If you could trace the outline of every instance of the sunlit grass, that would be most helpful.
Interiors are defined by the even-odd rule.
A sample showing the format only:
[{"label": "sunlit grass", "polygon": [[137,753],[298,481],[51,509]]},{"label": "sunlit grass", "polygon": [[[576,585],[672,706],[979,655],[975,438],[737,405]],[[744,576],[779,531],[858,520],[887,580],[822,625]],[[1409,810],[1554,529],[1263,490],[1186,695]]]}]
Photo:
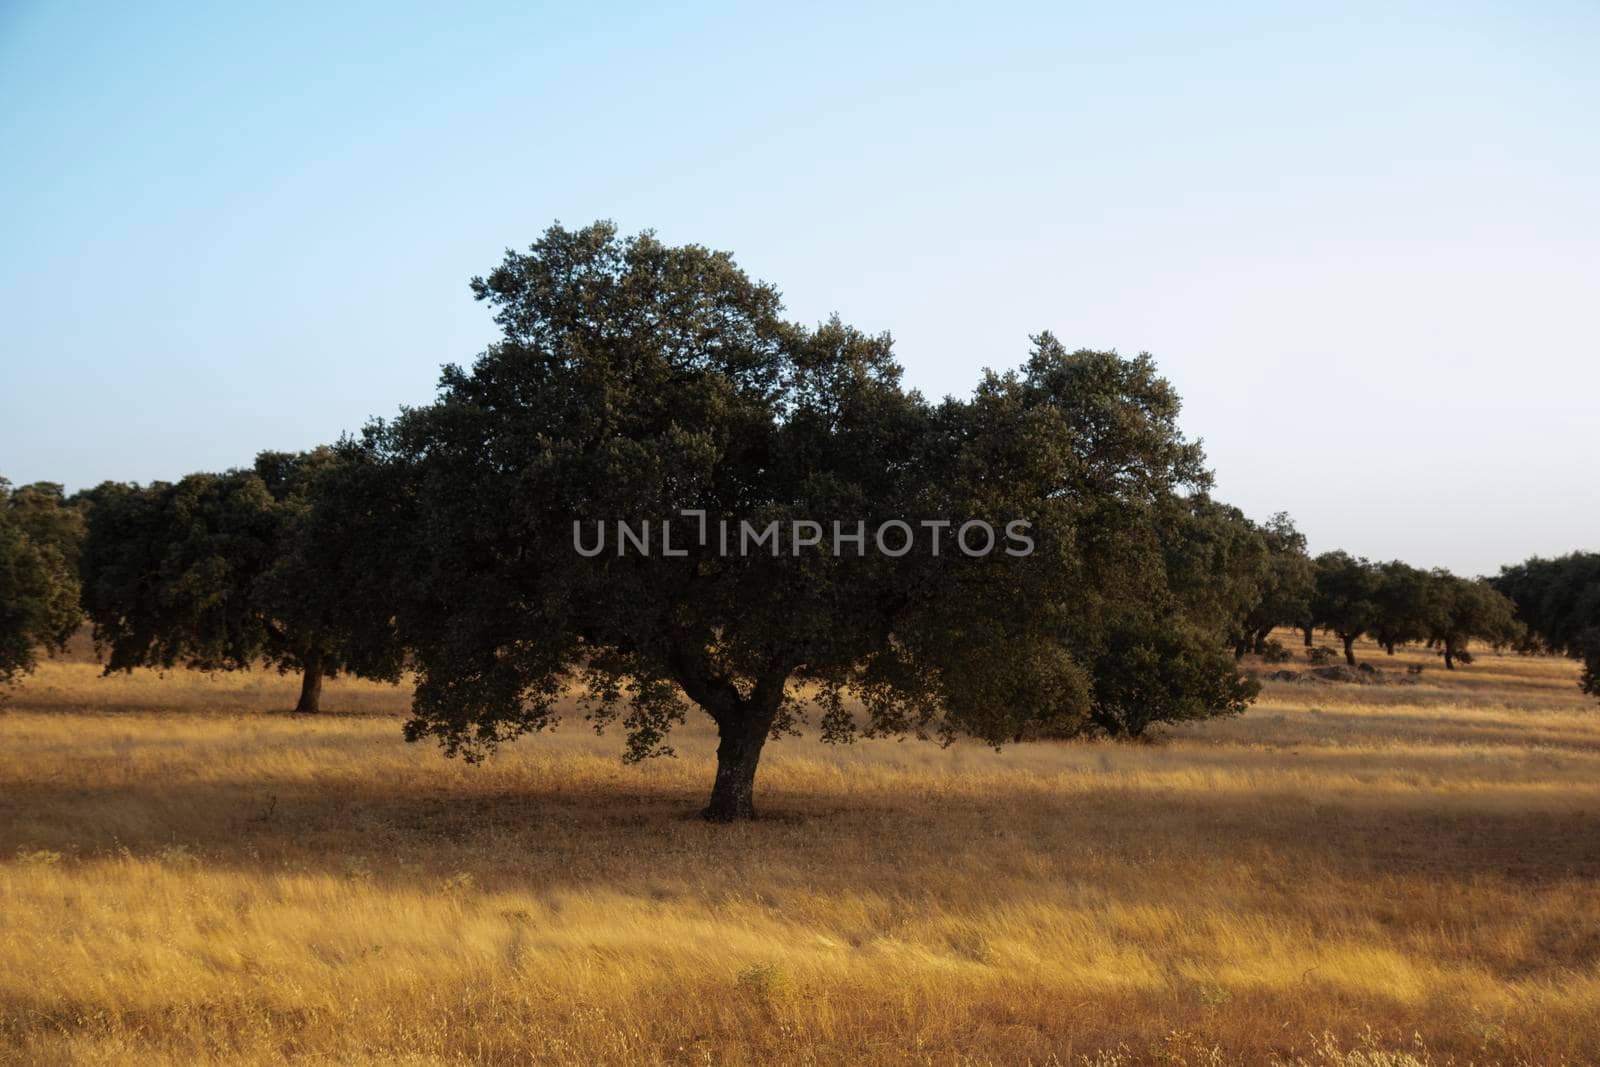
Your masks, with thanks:
[{"label": "sunlit grass", "polygon": [[324,717],[285,716],[296,682],[272,674],[101,678],[89,662],[49,661],[0,715],[0,1058],[21,1062],[487,1062],[1350,1063],[1588,1063],[1600,1058],[1600,708],[1577,691],[1572,664],[1491,654],[1449,676],[1421,649],[1390,658],[1362,650],[1394,679],[1408,661],[1428,666],[1418,685],[1272,684],[1246,717],[1168,731],[1152,745],[1053,743],[1005,748],[877,742],[840,749],[788,738],[769,746],[758,783],[758,824],[715,828],[693,818],[711,782],[711,733],[693,720],[673,760],[623,767],[617,737],[597,738],[576,721],[471,767],[399,740],[404,693],[361,683],[330,683]]}]

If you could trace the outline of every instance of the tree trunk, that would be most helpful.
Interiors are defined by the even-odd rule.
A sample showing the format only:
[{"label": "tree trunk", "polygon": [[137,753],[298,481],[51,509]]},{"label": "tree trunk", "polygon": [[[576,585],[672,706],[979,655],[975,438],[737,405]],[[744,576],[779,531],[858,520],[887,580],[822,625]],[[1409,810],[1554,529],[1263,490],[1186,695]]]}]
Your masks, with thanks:
[{"label": "tree trunk", "polygon": [[1454,661],[1455,651],[1453,642],[1447,640],[1443,644],[1443,654],[1445,665],[1448,670],[1454,670]]},{"label": "tree trunk", "polygon": [[1307,649],[1313,647],[1314,638],[1313,633],[1314,628],[1310,624],[1302,627],[1304,634],[1304,644]]},{"label": "tree trunk", "polygon": [[710,633],[687,631],[677,635],[667,651],[673,675],[688,697],[708,713],[718,726],[717,769],[710,801],[701,814],[708,821],[724,823],[755,818],[752,789],[761,753],[783,701],[787,680],[798,662],[774,655],[746,696],[730,677],[715,667],[706,651],[710,641]]},{"label": "tree trunk", "polygon": [[718,765],[710,802],[703,814],[708,821],[724,823],[755,818],[753,802],[753,785],[761,752],[765,742],[769,725],[746,722],[721,731],[717,753]]},{"label": "tree trunk", "polygon": [[1395,656],[1395,649],[1396,645],[1394,641],[1388,641],[1385,646],[1387,655],[1390,656]]},{"label": "tree trunk", "polygon": [[1247,644],[1245,640],[1239,638],[1234,645],[1234,654],[1236,660],[1242,659],[1247,650]]},{"label": "tree trunk", "polygon": [[1266,640],[1270,633],[1270,629],[1263,629],[1257,631],[1253,636],[1253,649],[1256,655],[1264,655],[1266,650]]},{"label": "tree trunk", "polygon": [[296,713],[315,713],[319,711],[323,676],[323,664],[320,656],[314,656],[309,658],[304,671],[299,699],[295,709]]},{"label": "tree trunk", "polygon": [[1347,665],[1353,668],[1357,666],[1357,661],[1353,652],[1354,636],[1347,636],[1342,638]]}]

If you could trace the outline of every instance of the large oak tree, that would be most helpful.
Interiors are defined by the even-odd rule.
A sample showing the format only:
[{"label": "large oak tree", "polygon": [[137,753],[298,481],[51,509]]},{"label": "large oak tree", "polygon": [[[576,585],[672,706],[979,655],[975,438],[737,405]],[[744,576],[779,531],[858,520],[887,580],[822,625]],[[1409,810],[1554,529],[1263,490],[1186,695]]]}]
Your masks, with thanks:
[{"label": "large oak tree", "polygon": [[[478,757],[500,741],[555,723],[570,681],[579,682],[583,712],[598,728],[621,718],[631,759],[670,752],[670,730],[696,705],[716,723],[718,765],[707,816],[722,821],[752,816],[755,772],[765,743],[812,720],[828,740],[894,733],[998,742],[1037,733],[1141,733],[1151,722],[1239,711],[1254,692],[1223,650],[1221,623],[1185,593],[1206,581],[1203,558],[1181,550],[1195,495],[1209,483],[1200,449],[1177,430],[1178,399],[1148,359],[1066,349],[1045,333],[1022,369],[986,376],[970,399],[932,404],[904,386],[887,336],[865,334],[835,320],[810,329],[785,320],[777,291],[748,278],[726,253],[665,245],[648,234],[623,240],[608,223],[572,230],[556,227],[473,285],[503,332],[470,368],[446,367],[437,402],[368,429],[365,448],[389,472],[410,538],[390,559],[402,630],[420,676],[408,737],[436,736],[448,751]],[[968,521],[1027,521],[1033,553],[967,555],[956,537]],[[576,551],[575,523],[587,539],[620,520],[636,533],[648,522],[654,550]],[[782,552],[721,550],[722,523],[735,532],[779,523]],[[876,550],[873,533],[895,519],[909,525],[916,547],[897,557]],[[832,522],[868,537],[866,551],[832,552]],[[822,545],[791,545],[792,523],[821,525]]]}]

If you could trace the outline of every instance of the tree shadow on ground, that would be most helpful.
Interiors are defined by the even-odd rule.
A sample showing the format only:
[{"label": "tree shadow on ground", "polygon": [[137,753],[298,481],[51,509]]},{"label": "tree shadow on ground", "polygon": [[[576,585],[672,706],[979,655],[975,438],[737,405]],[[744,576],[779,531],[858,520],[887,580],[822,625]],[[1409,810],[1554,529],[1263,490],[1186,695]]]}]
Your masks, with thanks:
[{"label": "tree shadow on ground", "polygon": [[409,788],[354,780],[312,781],[263,777],[246,782],[145,781],[112,787],[53,779],[12,784],[0,800],[0,856],[44,848],[82,859],[112,854],[157,857],[179,844],[215,867],[341,872],[351,856],[403,857],[386,875],[401,880],[469,865],[481,871],[478,880],[612,886],[638,880],[643,863],[656,874],[691,876],[761,864],[767,877],[787,870],[804,885],[849,887],[855,865],[888,865],[925,878],[921,889],[936,893],[939,871],[959,869],[1005,871],[1024,856],[1070,868],[1077,857],[1138,867],[1154,861],[1196,865],[1222,859],[1309,871],[1355,880],[1412,875],[1463,881],[1486,878],[1527,885],[1600,878],[1600,812],[1560,803],[1543,810],[1510,810],[1465,794],[1334,795],[1308,800],[1304,793],[1254,788],[1171,791],[1118,784],[1060,795],[1043,788],[992,797],[913,792],[904,795],[817,793],[770,789],[757,795],[761,818],[750,824],[714,827],[694,818],[705,798],[675,785],[642,788],[600,784],[575,792],[559,787]]}]

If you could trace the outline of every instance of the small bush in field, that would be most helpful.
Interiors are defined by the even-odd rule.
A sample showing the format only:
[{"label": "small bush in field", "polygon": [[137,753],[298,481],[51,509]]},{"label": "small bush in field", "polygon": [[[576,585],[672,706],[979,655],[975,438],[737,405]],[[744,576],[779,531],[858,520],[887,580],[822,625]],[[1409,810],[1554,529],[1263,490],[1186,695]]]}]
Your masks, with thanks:
[{"label": "small bush in field", "polygon": [[1270,640],[1263,646],[1262,658],[1265,663],[1276,664],[1290,661],[1293,657],[1293,653],[1276,640]]},{"label": "small bush in field", "polygon": [[1331,664],[1338,654],[1336,650],[1327,646],[1318,646],[1306,650],[1306,658],[1314,665]]},{"label": "small bush in field", "polygon": [[761,963],[750,966],[739,973],[735,982],[740,990],[760,1000],[769,1001],[780,999],[792,990],[793,982],[789,972],[778,963]]}]

